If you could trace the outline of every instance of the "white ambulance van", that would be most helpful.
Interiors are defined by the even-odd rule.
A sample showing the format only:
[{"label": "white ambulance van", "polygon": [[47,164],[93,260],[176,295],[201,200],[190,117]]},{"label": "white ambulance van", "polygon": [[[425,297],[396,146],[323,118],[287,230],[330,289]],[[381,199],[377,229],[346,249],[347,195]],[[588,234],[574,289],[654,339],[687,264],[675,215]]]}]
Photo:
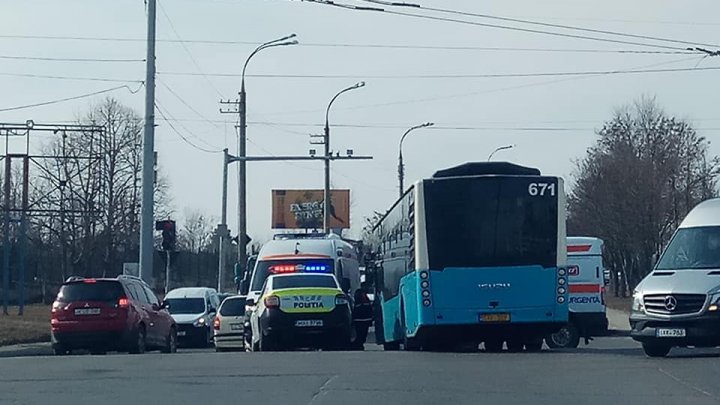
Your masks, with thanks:
[{"label": "white ambulance van", "polygon": [[360,288],[361,278],[357,250],[353,245],[334,234],[278,234],[261,248],[252,271],[247,273],[241,284],[239,293],[246,296],[246,341],[248,345],[251,340],[249,322],[267,278],[272,275],[302,273],[315,273],[334,274],[342,289],[349,297],[353,297],[355,291]]},{"label": "white ambulance van", "polygon": [[603,266],[602,255],[603,240],[593,237],[567,237],[567,250],[569,302],[570,315],[568,324],[559,331],[546,337],[546,342],[550,348],[577,348],[581,337],[588,339],[593,336],[601,336],[607,334],[608,328],[608,322],[606,314],[606,307],[603,294],[608,281],[608,274]]}]

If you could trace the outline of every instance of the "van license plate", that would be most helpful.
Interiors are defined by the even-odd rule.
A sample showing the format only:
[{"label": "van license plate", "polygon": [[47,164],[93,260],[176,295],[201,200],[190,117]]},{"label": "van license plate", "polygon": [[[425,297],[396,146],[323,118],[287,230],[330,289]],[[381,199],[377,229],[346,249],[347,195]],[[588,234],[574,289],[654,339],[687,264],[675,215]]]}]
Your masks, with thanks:
[{"label": "van license plate", "polygon": [[324,323],[323,324],[323,320],[298,320],[294,323],[296,327],[322,327]]},{"label": "van license plate", "polygon": [[656,331],[656,336],[659,337],[677,338],[686,337],[686,330],[682,328],[657,328]]},{"label": "van license plate", "polygon": [[508,313],[489,313],[485,314],[480,314],[480,321],[483,322],[509,322],[510,320],[510,314]]},{"label": "van license plate", "polygon": [[242,330],[243,326],[242,324],[238,323],[232,323],[230,324],[231,330]]},{"label": "van license plate", "polygon": [[185,336],[186,336],[186,331],[178,331],[177,334],[178,337]]},{"label": "van license plate", "polygon": [[100,308],[76,308],[74,312],[75,315],[97,315],[101,312]]}]

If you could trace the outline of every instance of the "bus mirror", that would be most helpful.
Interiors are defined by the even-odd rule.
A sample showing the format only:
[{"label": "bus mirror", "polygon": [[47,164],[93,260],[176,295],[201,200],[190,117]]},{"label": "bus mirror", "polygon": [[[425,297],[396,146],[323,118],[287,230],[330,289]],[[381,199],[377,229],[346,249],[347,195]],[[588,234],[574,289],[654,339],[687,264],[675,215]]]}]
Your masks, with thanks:
[{"label": "bus mirror", "polygon": [[343,257],[344,253],[342,249],[337,249],[336,253],[337,255],[337,257]]}]

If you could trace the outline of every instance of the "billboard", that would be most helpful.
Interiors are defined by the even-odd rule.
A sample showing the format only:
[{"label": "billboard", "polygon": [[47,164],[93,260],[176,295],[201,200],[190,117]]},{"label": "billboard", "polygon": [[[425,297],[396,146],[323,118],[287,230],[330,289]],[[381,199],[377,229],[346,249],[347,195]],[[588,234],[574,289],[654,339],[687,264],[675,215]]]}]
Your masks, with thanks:
[{"label": "billboard", "polygon": [[[324,190],[272,190],[272,229],[323,229]],[[350,229],[350,190],[331,190],[330,217],[330,229]]]}]

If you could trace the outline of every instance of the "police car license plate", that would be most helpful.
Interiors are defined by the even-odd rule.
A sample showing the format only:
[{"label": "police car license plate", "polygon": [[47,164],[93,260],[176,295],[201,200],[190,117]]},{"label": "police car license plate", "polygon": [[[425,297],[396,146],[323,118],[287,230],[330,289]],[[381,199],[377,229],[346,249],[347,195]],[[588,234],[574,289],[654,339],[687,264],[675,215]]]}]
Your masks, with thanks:
[{"label": "police car license plate", "polygon": [[323,325],[323,320],[298,320],[294,323],[296,327],[322,327]]},{"label": "police car license plate", "polygon": [[186,335],[186,331],[178,331],[177,334],[177,336],[184,336]]},{"label": "police car license plate", "polygon": [[656,331],[656,336],[659,337],[677,338],[682,337],[686,337],[686,330],[682,328],[657,328]]},{"label": "police car license plate", "polygon": [[480,314],[479,318],[480,322],[509,322],[510,320],[510,314],[508,313],[487,313],[483,314]]},{"label": "police car license plate", "polygon": [[75,315],[97,315],[101,312],[100,308],[76,308],[74,312]]}]

